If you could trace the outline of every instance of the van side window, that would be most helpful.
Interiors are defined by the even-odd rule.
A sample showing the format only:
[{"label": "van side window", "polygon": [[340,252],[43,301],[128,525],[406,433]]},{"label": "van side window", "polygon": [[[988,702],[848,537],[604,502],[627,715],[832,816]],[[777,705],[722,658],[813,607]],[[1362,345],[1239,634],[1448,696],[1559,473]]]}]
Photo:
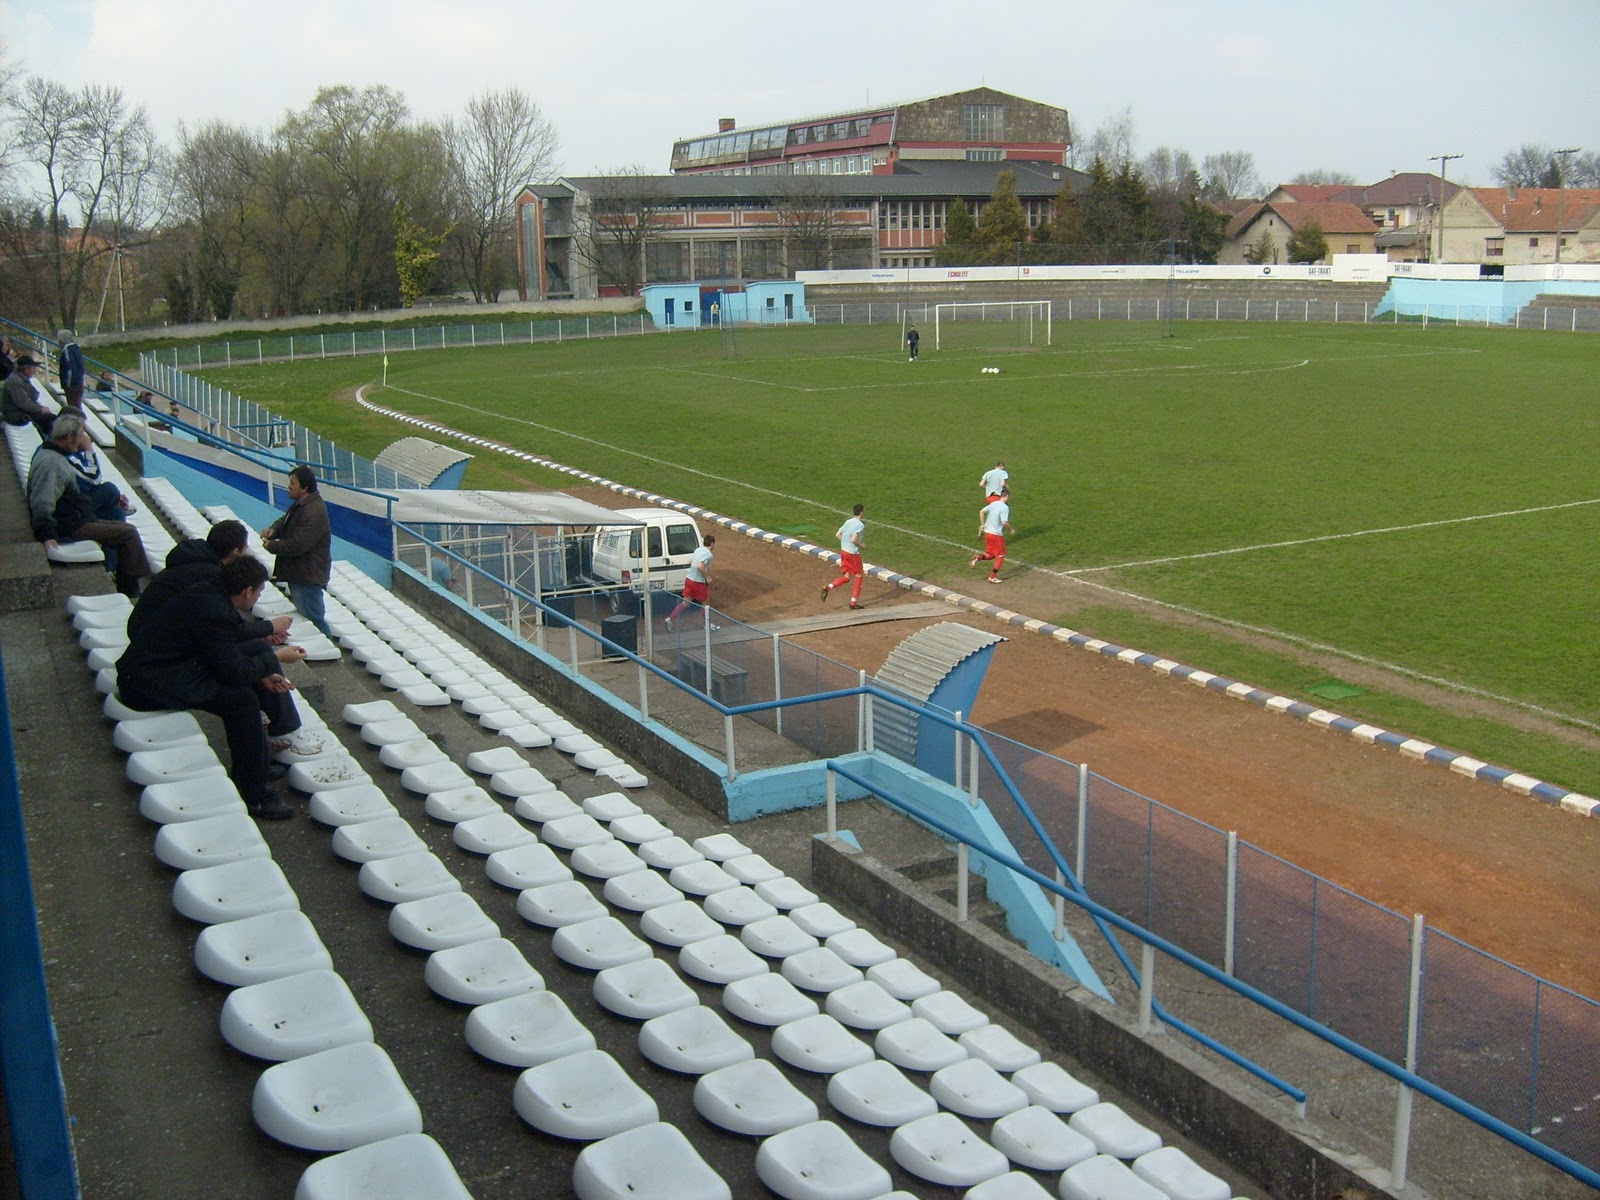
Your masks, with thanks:
[{"label": "van side window", "polygon": [[660,557],[662,553],[661,534],[659,527],[651,526],[648,531],[649,535],[649,554],[652,559]]},{"label": "van side window", "polygon": [[669,555],[675,556],[692,554],[699,546],[699,540],[694,526],[689,524],[669,526],[667,530],[667,543]]},{"label": "van side window", "polygon": [[630,559],[637,559],[640,557],[641,545],[641,535],[639,530],[635,529],[631,533],[629,538],[628,555]]}]

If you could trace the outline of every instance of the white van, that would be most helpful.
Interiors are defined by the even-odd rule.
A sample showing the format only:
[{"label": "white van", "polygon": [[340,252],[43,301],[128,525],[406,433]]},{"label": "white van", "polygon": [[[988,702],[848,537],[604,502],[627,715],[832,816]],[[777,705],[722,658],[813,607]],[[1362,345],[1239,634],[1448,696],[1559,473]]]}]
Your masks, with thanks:
[{"label": "white van", "polygon": [[601,527],[595,533],[591,575],[602,582],[627,585],[635,592],[643,592],[646,563],[643,552],[648,547],[648,571],[651,590],[681,591],[692,555],[701,545],[701,534],[693,519],[674,510],[658,508],[619,509],[619,514],[645,523],[631,526]]}]

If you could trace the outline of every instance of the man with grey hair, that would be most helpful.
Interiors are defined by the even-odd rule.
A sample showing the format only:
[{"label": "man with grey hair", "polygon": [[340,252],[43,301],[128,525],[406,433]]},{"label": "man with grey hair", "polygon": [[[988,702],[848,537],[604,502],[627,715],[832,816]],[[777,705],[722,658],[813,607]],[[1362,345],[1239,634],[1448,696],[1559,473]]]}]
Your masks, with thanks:
[{"label": "man with grey hair", "polygon": [[77,475],[69,456],[85,447],[89,440],[82,416],[70,409],[56,417],[48,439],[34,453],[28,473],[27,496],[34,535],[49,551],[63,541],[93,540],[108,551],[108,565],[116,573],[118,590],[129,596],[138,597],[141,581],[152,573],[137,528],[124,522],[96,519],[90,500],[77,485]]},{"label": "man with grey hair", "polygon": [[63,328],[57,331],[58,351],[58,379],[67,404],[81,412],[85,385],[85,368],[81,350],[73,330]]},{"label": "man with grey hair", "polygon": [[7,424],[18,427],[32,422],[42,438],[48,440],[55,413],[46,409],[40,404],[38,391],[32,382],[40,363],[29,354],[24,353],[15,360],[15,369],[0,387],[0,418]]}]

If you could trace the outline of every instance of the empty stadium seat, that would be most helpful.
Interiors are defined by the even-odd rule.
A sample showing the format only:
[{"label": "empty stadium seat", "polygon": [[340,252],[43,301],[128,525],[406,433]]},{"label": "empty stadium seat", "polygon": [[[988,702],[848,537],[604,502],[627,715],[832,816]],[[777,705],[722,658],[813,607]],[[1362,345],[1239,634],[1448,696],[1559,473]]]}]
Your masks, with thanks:
[{"label": "empty stadium seat", "polygon": [[832,1121],[820,1120],[767,1137],[757,1151],[756,1168],[761,1182],[785,1200],[874,1200],[893,1187],[889,1172],[857,1146],[847,1133]]},{"label": "empty stadium seat", "polygon": [[1011,1167],[1005,1156],[983,1139],[951,1112],[937,1112],[908,1123],[895,1130],[890,1140],[890,1152],[895,1161],[912,1174],[941,1186],[966,1188],[1007,1173]]},{"label": "empty stadium seat", "polygon": [[677,1010],[646,1021],[640,1028],[639,1045],[642,1054],[657,1065],[682,1074],[699,1075],[752,1058],[755,1052],[750,1043],[731,1028],[715,1010],[702,1004]]},{"label": "empty stadium seat", "polygon": [[544,989],[544,980],[538,971],[529,964],[519,948],[506,938],[492,938],[469,943],[437,951],[430,955],[424,970],[424,980],[434,993],[457,1003],[478,1005]]},{"label": "empty stadium seat", "polygon": [[752,1058],[701,1075],[694,1088],[693,1103],[700,1115],[713,1124],[735,1133],[753,1136],[767,1136],[816,1121],[819,1115],[816,1103],[794,1086],[776,1066],[766,1059]]},{"label": "empty stadium seat", "polygon": [[224,1000],[220,1029],[225,1040],[236,1049],[257,1058],[279,1061],[299,1058],[338,1046],[373,1040],[372,1027],[343,978],[329,968],[311,970],[237,988]]},{"label": "empty stadium seat", "polygon": [[550,1135],[571,1140],[594,1141],[658,1121],[659,1114],[656,1102],[609,1053],[593,1048],[525,1069],[513,1089],[513,1106],[520,1117],[532,1127]]},{"label": "empty stadium seat", "polygon": [[194,954],[196,968],[209,978],[229,986],[244,986],[306,971],[332,968],[332,959],[309,918],[296,907],[206,926],[196,939]]},{"label": "empty stadium seat", "polygon": [[474,1007],[467,1017],[464,1036],[470,1048],[484,1057],[509,1066],[526,1068],[595,1047],[594,1035],[571,1011],[561,998],[546,990],[524,992]]},{"label": "empty stadium seat", "polygon": [[435,1140],[425,1134],[413,1133],[387,1138],[320,1159],[305,1169],[294,1194],[294,1200],[363,1200],[380,1196],[387,1200],[473,1200],[448,1157]]},{"label": "empty stadium seat", "polygon": [[356,1042],[274,1065],[263,1071],[255,1086],[251,1108],[257,1125],[267,1134],[290,1145],[313,1151],[341,1151],[407,1133],[421,1133],[421,1112],[387,1054],[372,1042]]},{"label": "empty stadium seat", "polygon": [[578,1154],[573,1173],[573,1187],[578,1200],[637,1200],[645,1195],[678,1200],[733,1200],[727,1183],[705,1162],[686,1137],[673,1125],[661,1122],[638,1127],[588,1145]]}]

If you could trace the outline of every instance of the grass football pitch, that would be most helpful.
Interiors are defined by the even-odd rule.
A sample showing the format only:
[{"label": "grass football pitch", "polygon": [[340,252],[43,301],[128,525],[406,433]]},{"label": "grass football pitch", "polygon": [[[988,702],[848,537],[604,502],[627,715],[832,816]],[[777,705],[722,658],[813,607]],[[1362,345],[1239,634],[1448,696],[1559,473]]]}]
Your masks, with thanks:
[{"label": "grass football pitch", "polygon": [[[711,332],[391,355],[387,388],[369,393],[385,404],[823,544],[853,502],[867,505],[869,561],[966,588],[983,471],[1002,458],[1011,472],[1013,536],[1008,575],[1045,571],[1084,582],[1103,605],[1031,614],[1291,694],[1327,676],[1291,659],[1266,660],[1244,642],[1142,616],[1110,601],[1124,592],[1223,623],[1521,706],[1587,733],[1600,733],[1595,641],[1600,510],[1597,341],[1583,336],[1446,327],[1207,323],[1178,324],[1056,323],[1051,347],[1015,328],[956,329],[955,346],[936,351],[925,327],[921,361],[908,363],[896,325],[738,331],[732,343]],[[347,389],[379,378],[376,357],[208,371],[207,377],[370,455],[406,430],[355,410]],[[1466,716],[1445,717],[1378,693],[1328,705],[1595,794],[1600,768],[1583,748]],[[512,464],[491,454],[469,468],[467,486],[510,487]],[[534,486],[564,487],[568,477],[516,468]]]}]

